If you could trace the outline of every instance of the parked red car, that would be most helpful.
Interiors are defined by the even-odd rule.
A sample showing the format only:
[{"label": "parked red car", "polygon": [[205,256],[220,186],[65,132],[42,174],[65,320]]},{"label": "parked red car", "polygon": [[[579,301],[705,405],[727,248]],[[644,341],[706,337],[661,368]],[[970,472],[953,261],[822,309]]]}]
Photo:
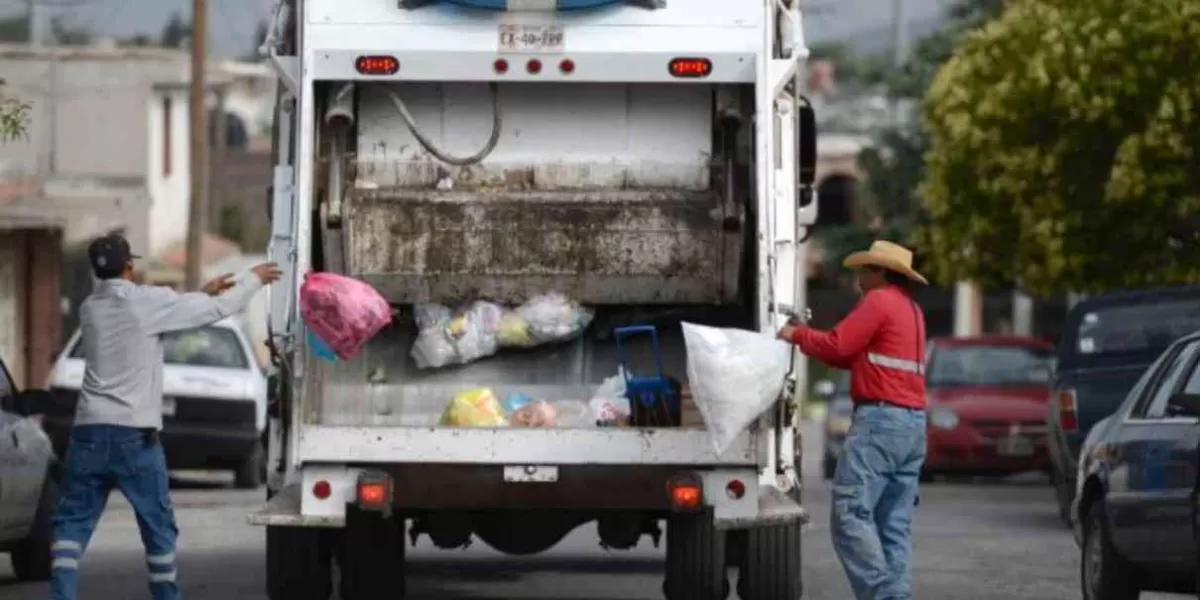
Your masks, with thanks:
[{"label": "parked red car", "polygon": [[923,477],[927,480],[938,474],[969,475],[999,475],[1049,469],[1045,419],[1049,398],[1048,384],[1053,370],[1054,347],[1041,339],[1018,336],[981,336],[966,338],[940,338],[930,341],[927,360],[928,420],[927,455]]}]

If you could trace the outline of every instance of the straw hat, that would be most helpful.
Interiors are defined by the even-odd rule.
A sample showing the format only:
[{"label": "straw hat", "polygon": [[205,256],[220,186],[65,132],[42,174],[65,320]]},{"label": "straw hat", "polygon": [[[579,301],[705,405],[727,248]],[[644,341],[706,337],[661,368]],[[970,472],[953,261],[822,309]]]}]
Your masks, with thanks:
[{"label": "straw hat", "polygon": [[876,267],[886,269],[898,273],[923,284],[928,284],[927,280],[912,268],[912,251],[900,245],[886,241],[875,241],[868,250],[856,252],[848,256],[844,261],[844,266],[848,268]]}]

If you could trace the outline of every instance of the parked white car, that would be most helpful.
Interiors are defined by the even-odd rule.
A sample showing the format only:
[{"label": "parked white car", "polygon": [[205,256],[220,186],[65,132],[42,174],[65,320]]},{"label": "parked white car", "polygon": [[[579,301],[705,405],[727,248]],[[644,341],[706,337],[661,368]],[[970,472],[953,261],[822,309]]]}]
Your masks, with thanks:
[{"label": "parked white car", "polygon": [[[247,335],[236,318],[229,318],[212,325],[164,335],[163,407],[164,423],[161,437],[169,469],[231,469],[234,473],[237,488],[252,489],[262,484],[265,476],[265,439],[267,400],[267,383]],[[59,358],[50,382],[50,389],[56,397],[55,406],[45,417],[45,425],[61,454],[65,449],[84,372],[84,362],[79,341],[80,334],[76,332]]]},{"label": "parked white car", "polygon": [[0,553],[9,552],[12,566],[17,579],[24,581],[43,581],[49,579],[51,568],[51,517],[57,501],[57,474],[58,464],[49,439],[38,425],[38,407],[49,401],[51,395],[41,390],[18,391],[4,363],[0,360]]}]

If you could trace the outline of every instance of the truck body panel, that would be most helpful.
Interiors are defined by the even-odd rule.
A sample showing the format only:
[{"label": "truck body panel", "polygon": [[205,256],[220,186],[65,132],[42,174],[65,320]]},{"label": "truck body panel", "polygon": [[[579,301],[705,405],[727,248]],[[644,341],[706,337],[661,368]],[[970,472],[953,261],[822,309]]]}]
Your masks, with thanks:
[{"label": "truck body panel", "polygon": [[[346,561],[356,540],[372,538],[363,511],[374,510],[412,536],[428,534],[440,548],[462,547],[475,535],[503,552],[526,554],[546,549],[577,525],[595,520],[606,547],[629,548],[642,536],[692,527],[722,541],[727,530],[797,527],[808,518],[800,503],[793,389],[804,387],[804,359],[798,355],[787,393],[720,455],[699,420],[669,426],[600,428],[585,415],[552,429],[440,427],[438,418],[454,394],[474,387],[584,405],[603,380],[618,373],[613,328],[650,322],[660,333],[665,375],[687,384],[686,354],[679,324],[684,321],[772,333],[804,308],[803,229],[816,221],[814,134],[799,71],[806,55],[794,2],[735,3],[713,0],[620,3],[592,10],[485,11],[448,4],[367,0],[281,0],[265,47],[284,83],[278,106],[271,257],[283,266],[286,278],[269,292],[271,340],[280,372],[270,429],[271,500],[249,520],[274,529],[344,529],[338,538],[287,535],[306,544],[340,544]],[[589,330],[572,341],[498,354],[460,367],[421,371],[408,355],[418,332],[413,317],[417,303],[486,300],[515,304],[544,292],[563,292],[596,312]],[[352,360],[319,360],[308,346],[298,300],[304,274],[316,269],[342,273],[370,282],[395,308],[396,320]],[[691,586],[694,578],[668,566],[668,583]],[[778,560],[798,564],[799,547],[790,548]],[[300,561],[324,560],[324,549]]]}]

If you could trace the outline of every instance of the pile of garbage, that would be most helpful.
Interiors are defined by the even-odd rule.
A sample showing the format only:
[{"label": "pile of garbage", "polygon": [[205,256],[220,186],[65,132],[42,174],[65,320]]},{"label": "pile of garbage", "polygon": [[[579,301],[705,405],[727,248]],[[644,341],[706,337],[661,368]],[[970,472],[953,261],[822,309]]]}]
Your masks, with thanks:
[{"label": "pile of garbage", "polygon": [[463,391],[455,395],[448,404],[438,421],[438,425],[450,427],[502,427],[549,428],[558,427],[577,428],[601,426],[625,426],[629,424],[630,412],[630,402],[622,396],[623,390],[616,387],[615,380],[620,379],[623,388],[623,379],[618,376],[606,381],[589,401],[562,400],[558,401],[539,400],[518,392],[510,392],[501,401],[492,388],[480,387]]},{"label": "pile of garbage", "polygon": [[577,337],[586,329],[593,319],[593,313],[559,292],[535,296],[517,308],[509,308],[499,304],[480,300],[454,310],[445,305],[432,303],[416,305],[415,319],[419,334],[410,353],[419,369],[432,369],[452,365],[466,364],[496,354],[501,348],[529,348],[540,345],[564,341]]}]

